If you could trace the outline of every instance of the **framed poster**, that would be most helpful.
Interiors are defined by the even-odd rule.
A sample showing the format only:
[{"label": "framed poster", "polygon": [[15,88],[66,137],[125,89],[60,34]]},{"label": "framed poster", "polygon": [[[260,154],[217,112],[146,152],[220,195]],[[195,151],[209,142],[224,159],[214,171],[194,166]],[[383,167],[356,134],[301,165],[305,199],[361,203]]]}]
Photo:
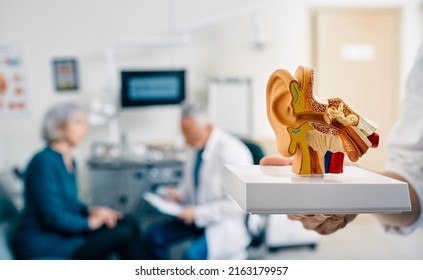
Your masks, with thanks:
[{"label": "framed poster", "polygon": [[53,59],[53,69],[54,75],[55,87],[57,91],[77,91],[79,87],[78,74],[77,60],[72,58],[68,59]]},{"label": "framed poster", "polygon": [[4,45],[0,47],[0,116],[25,115],[28,110],[28,101],[29,103],[26,77],[24,72],[23,53],[22,48],[18,45]]}]

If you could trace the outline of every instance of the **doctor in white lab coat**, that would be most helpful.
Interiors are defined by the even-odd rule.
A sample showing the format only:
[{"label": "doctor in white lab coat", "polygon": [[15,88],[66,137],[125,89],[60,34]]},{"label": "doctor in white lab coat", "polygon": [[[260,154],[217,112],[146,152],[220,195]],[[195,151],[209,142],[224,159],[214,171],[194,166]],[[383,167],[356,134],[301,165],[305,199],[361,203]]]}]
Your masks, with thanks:
[{"label": "doctor in white lab coat", "polygon": [[247,147],[238,139],[227,133],[209,122],[200,108],[193,105],[185,104],[183,110],[181,126],[187,145],[191,147],[185,167],[184,179],[179,189],[170,188],[167,195],[168,199],[177,201],[186,206],[178,217],[179,220],[167,222],[154,226],[147,233],[149,246],[158,259],[167,259],[169,247],[174,243],[187,238],[195,239],[185,252],[184,259],[246,259],[246,249],[250,241],[250,237],[245,224],[245,214],[237,204],[225,193],[222,180],[225,164],[249,165],[253,163],[251,154]]},{"label": "doctor in white lab coat", "polygon": [[[406,212],[399,214],[377,214],[375,215],[388,232],[392,232],[402,234],[408,234],[414,231],[415,229],[423,226],[423,133],[423,44],[421,44],[415,63],[407,80],[405,97],[403,102],[403,106],[400,118],[392,130],[388,140],[388,158],[385,175],[408,183],[412,208],[411,212]],[[331,234],[344,227],[355,218],[356,215],[288,215],[289,218],[301,221],[305,228],[314,230],[322,234]],[[268,165],[283,165],[290,164],[289,159],[278,157],[267,157],[262,160],[261,164]]]}]

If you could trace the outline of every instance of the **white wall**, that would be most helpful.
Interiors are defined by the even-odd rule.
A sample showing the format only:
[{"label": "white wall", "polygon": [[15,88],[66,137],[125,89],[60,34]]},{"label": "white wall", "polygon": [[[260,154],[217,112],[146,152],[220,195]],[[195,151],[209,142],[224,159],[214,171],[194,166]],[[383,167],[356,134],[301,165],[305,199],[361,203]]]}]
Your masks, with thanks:
[{"label": "white wall", "polygon": [[[267,44],[263,50],[257,51],[252,46],[251,18],[240,18],[192,33],[193,39],[191,44],[173,49],[150,49],[125,51],[118,55],[118,64],[123,67],[151,68],[162,67],[186,67],[189,72],[188,83],[189,96],[203,101],[207,82],[211,77],[251,77],[253,81],[253,135],[257,138],[273,138],[273,133],[268,124],[265,111],[265,89],[268,76],[277,68],[295,69],[298,64],[310,64],[310,27],[309,16],[311,7],[348,7],[352,6],[367,7],[403,7],[401,80],[403,84],[412,63],[422,36],[421,12],[420,1],[414,0],[348,0],[343,1],[327,0],[266,0],[262,1],[246,0],[218,0],[212,1],[178,0],[173,2],[169,0],[37,0],[0,0],[0,44],[19,43],[26,49],[25,59],[30,86],[32,106],[30,116],[17,119],[0,119],[0,167],[16,163],[23,165],[35,150],[43,145],[38,136],[42,115],[51,104],[68,99],[77,100],[87,104],[93,96],[101,95],[105,85],[105,49],[115,41],[123,38],[169,34],[177,26],[226,11],[259,3],[263,5],[264,27]],[[130,137],[146,142],[174,142],[178,125],[177,110],[166,107],[161,109],[153,108],[126,111],[121,114],[120,121],[123,130],[131,133]],[[51,59],[61,56],[75,56],[79,61],[81,77],[81,90],[75,94],[58,94],[54,91],[51,72]],[[80,167],[84,167],[89,145],[94,139],[107,139],[107,127],[93,127],[87,143],[77,151]],[[86,171],[82,169],[82,183],[86,186]]]}]

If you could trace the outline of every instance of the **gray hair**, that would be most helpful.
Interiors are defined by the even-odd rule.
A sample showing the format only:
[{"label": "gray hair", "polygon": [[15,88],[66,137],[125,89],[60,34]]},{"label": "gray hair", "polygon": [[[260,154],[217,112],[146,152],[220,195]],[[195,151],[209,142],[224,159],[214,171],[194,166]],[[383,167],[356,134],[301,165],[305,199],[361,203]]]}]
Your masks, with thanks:
[{"label": "gray hair", "polygon": [[48,143],[50,143],[61,139],[62,136],[59,129],[65,125],[75,117],[77,113],[85,112],[84,110],[79,104],[71,102],[66,102],[64,103],[56,104],[49,109],[44,118],[42,126],[42,138]]},{"label": "gray hair", "polygon": [[192,103],[186,102],[182,104],[182,119],[185,118],[190,117],[194,119],[199,125],[204,125],[210,122],[210,120],[208,116],[207,111],[204,107],[196,103]]}]

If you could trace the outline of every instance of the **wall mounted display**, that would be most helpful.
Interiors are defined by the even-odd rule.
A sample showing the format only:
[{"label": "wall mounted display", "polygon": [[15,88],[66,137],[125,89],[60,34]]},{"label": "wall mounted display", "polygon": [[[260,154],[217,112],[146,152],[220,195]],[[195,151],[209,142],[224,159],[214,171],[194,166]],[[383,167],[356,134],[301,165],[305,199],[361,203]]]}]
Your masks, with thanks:
[{"label": "wall mounted display", "polygon": [[78,67],[77,60],[73,58],[67,59],[53,59],[53,67],[55,87],[56,91],[76,91],[79,89],[78,72]]},{"label": "wall mounted display", "polygon": [[121,91],[121,104],[123,108],[132,107],[167,105],[173,105],[180,104],[185,98],[185,70],[151,70],[141,71],[121,71],[121,82],[122,86]]},{"label": "wall mounted display", "polygon": [[23,60],[22,49],[19,45],[4,45],[0,47],[0,116],[19,115],[27,113],[28,107],[28,92]]}]

